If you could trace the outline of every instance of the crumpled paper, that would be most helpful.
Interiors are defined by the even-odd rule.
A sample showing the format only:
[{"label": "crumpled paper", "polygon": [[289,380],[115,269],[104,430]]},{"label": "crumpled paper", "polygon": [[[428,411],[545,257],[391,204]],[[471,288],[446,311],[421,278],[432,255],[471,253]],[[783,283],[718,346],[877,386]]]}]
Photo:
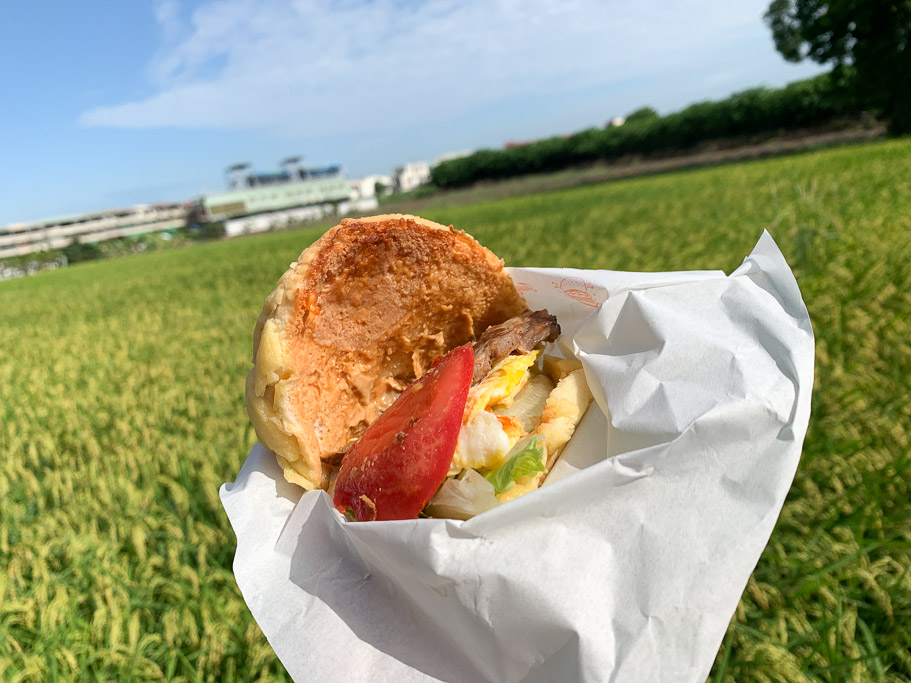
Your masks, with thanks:
[{"label": "crumpled paper", "polygon": [[562,323],[561,349],[581,359],[595,399],[564,454],[541,489],[466,522],[434,519],[347,524],[324,492],[303,492],[285,481],[271,453],[256,445],[233,483],[222,486],[221,499],[238,539],[233,572],[248,606],[286,669],[298,681],[701,681],[706,678],[743,589],[768,540],[796,470],[809,417],[814,357],[813,331],[795,279],[772,238],[766,232],[741,267],[728,277],[719,271],[652,273],[516,268],[509,271],[532,308],[548,308]]}]

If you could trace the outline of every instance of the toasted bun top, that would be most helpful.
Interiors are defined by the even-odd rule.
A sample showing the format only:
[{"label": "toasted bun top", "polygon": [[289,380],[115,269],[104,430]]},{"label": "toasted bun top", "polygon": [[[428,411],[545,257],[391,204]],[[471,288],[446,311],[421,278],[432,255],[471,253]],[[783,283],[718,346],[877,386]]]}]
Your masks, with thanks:
[{"label": "toasted bun top", "polygon": [[254,332],[254,368],[247,377],[246,406],[260,441],[275,452],[288,480],[309,489],[326,487],[329,468],[325,461],[334,459],[437,357],[476,338],[483,330],[522,312],[526,307],[499,259],[465,233],[413,216],[392,214],[359,219],[345,219],[302,253],[267,299]]}]

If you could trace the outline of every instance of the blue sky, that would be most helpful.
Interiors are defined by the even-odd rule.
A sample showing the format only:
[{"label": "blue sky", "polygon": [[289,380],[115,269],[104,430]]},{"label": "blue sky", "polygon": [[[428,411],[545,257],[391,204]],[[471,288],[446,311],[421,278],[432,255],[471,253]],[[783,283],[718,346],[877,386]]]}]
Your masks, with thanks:
[{"label": "blue sky", "polygon": [[224,166],[237,161],[252,161],[259,170],[271,170],[283,156],[303,153],[310,164],[342,163],[351,177],[390,170],[398,164],[462,150],[574,131],[649,104],[664,112],[755,85],[779,85],[820,71],[816,64],[789,65],[777,55],[761,17],[767,3],[762,0],[468,0],[209,0],[97,1],[2,3],[0,24],[0,224],[137,203],[186,199],[222,187]]}]

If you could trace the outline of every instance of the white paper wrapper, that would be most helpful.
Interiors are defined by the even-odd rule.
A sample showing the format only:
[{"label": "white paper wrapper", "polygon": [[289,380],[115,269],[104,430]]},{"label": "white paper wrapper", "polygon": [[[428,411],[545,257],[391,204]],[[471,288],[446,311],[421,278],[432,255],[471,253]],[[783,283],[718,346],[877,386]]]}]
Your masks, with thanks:
[{"label": "white paper wrapper", "polygon": [[721,272],[635,273],[554,269],[511,269],[512,275],[532,308],[547,307],[563,326],[562,348],[581,359],[596,400],[543,488],[466,522],[440,520],[346,523],[324,492],[306,493],[284,482],[271,452],[255,446],[234,483],[223,485],[220,496],[237,536],[234,576],[252,613],[289,673],[299,681],[704,681],[749,576],[770,536],[796,469],[809,418],[814,356],[813,330],[794,277],[770,235],[764,234],[749,258],[728,278]]}]

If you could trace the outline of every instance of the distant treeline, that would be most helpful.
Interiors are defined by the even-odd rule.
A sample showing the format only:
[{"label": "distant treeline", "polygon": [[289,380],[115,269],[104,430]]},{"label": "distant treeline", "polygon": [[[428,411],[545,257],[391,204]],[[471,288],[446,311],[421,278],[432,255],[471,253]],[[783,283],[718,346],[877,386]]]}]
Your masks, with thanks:
[{"label": "distant treeline", "polygon": [[829,73],[792,83],[781,89],[755,88],[736,93],[723,100],[696,103],[678,112],[661,117],[651,108],[640,109],[630,115],[624,125],[588,129],[566,137],[556,137],[502,150],[481,150],[469,156],[439,163],[432,171],[433,182],[438,188],[450,189],[481,181],[557,170],[590,162],[615,160],[628,155],[654,155],[685,150],[707,141],[756,135],[776,131],[820,126],[844,118],[857,116],[861,109],[854,95]]}]

